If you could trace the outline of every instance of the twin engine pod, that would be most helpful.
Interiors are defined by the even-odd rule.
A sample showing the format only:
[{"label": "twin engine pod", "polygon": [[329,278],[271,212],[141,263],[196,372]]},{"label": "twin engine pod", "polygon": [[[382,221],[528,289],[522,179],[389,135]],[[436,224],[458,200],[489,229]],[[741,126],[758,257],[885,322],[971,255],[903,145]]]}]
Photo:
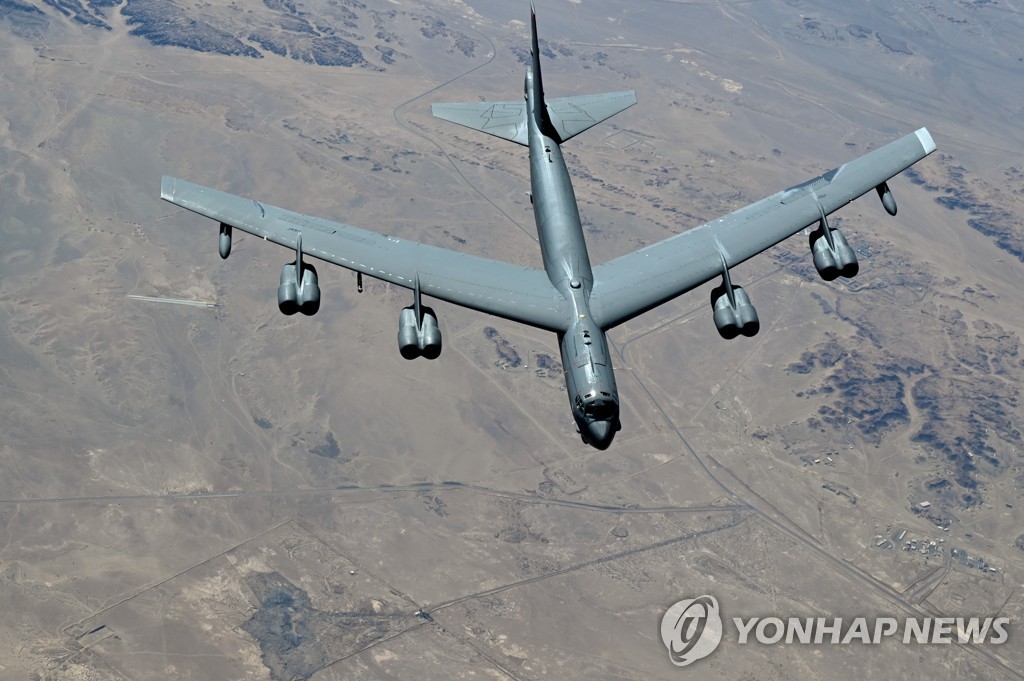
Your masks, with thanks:
[{"label": "twin engine pod", "polygon": [[321,296],[316,269],[303,261],[302,239],[301,232],[296,239],[296,258],[294,262],[284,265],[281,273],[278,291],[278,303],[280,311],[286,315],[292,315],[299,311],[308,316],[316,314],[320,307]]},{"label": "twin engine pod", "polygon": [[852,279],[859,272],[859,264],[856,256],[843,234],[838,230],[832,229],[824,222],[809,235],[809,242],[815,267],[821,278],[827,281],[831,281],[841,276]]},{"label": "twin engine pod", "polygon": [[[278,303],[280,311],[286,315],[292,315],[299,311],[308,316],[316,314],[320,307],[321,295],[316,270],[312,265],[300,261],[284,265],[281,273],[278,294]],[[301,282],[298,273],[301,266]]]},{"label": "twin engine pod", "polygon": [[717,329],[722,338],[729,340],[741,335],[748,337],[752,337],[758,333],[760,326],[758,315],[747,294],[742,287],[721,285],[712,290],[711,299],[714,321]]},{"label": "twin engine pod", "polygon": [[405,307],[401,312],[399,320],[398,343],[401,355],[406,359],[410,360],[421,356],[431,360],[435,359],[440,355],[442,348],[442,339],[435,313],[430,307],[421,307],[422,321],[417,320],[416,306]]},{"label": "twin engine pod", "polygon": [[[722,283],[711,291],[711,303],[715,325],[720,335],[725,339],[732,339],[740,335],[751,337],[757,334],[760,328],[758,316],[746,292],[740,286],[732,286],[726,252],[720,250]],[[830,227],[825,209],[819,201],[817,206],[820,215],[817,228],[809,234],[809,244],[814,265],[822,280],[831,281],[839,277],[852,278],[859,272],[859,265],[856,255],[841,232]],[[895,200],[886,182],[876,185],[876,190],[885,210],[891,215],[896,215],[897,209]]]}]

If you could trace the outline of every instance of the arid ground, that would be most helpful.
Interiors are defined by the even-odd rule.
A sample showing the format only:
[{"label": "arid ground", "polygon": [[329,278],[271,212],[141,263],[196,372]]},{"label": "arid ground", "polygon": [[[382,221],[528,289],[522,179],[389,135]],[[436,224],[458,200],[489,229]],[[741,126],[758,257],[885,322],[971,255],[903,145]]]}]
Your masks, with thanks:
[{"label": "arid ground", "polygon": [[[176,176],[287,208],[428,243],[540,268],[525,149],[430,117],[431,101],[518,100],[528,53],[528,3],[492,0],[188,2],[184,0],[0,0],[0,517],[0,676],[6,679],[676,679],[690,673],[740,679],[1020,679],[1024,662],[1018,627],[1024,612],[1024,463],[1021,408],[1024,256],[1024,21],[1009,2],[888,3],[547,0],[537,3],[549,97],[635,88],[640,104],[564,145],[595,263],[665,238],[826,170],[925,125],[940,150],[891,182],[900,212],[890,218],[872,192],[834,217],[861,257],[860,276],[829,283],[818,280],[801,234],[736,269],[763,321],[758,337],[723,341],[710,320],[709,284],[611,332],[624,429],[605,453],[584,446],[573,429],[553,335],[434,301],[446,342],[439,360],[406,362],[396,350],[397,316],[411,294],[372,280],[357,294],[355,274],[321,265],[324,304],[317,317],[283,317],[274,297],[286,250],[239,234],[228,261],[217,256],[217,224],[158,200],[161,174]],[[738,645],[730,617],[1004,617],[1012,618],[1007,644]],[[659,635],[659,618],[673,602],[704,593],[717,597],[728,625],[722,647],[687,671],[672,666]]]}]

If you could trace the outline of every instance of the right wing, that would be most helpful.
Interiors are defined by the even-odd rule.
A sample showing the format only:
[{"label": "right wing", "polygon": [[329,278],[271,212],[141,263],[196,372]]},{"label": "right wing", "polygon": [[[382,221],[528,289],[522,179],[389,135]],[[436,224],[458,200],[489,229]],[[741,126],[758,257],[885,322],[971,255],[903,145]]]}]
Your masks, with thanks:
[{"label": "right wing", "polygon": [[558,134],[560,143],[567,140],[637,103],[636,91],[621,91],[590,95],[569,97],[546,100],[549,119]]},{"label": "right wing", "polygon": [[926,128],[916,131],[824,174],[742,208],[723,217],[595,267],[590,309],[595,320],[604,330],[613,327],[722,275],[722,260],[731,268],[817,222],[824,212],[826,216],[880,185],[934,151],[936,147]]},{"label": "right wing", "polygon": [[551,331],[561,331],[565,329],[566,301],[550,282],[545,271],[510,264],[381,234],[293,212],[171,177],[164,176],[161,187],[162,199],[217,221],[294,250],[299,236],[302,240],[302,253],[412,290],[418,281],[421,292],[432,297]]}]

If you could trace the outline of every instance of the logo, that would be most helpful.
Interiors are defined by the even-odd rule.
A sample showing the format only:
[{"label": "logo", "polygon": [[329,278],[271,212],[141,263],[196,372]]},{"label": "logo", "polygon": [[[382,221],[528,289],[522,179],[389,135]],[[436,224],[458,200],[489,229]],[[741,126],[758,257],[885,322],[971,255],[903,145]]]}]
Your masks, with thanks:
[{"label": "logo", "polygon": [[696,598],[683,600],[676,603],[667,610],[661,621],[661,638],[669,653],[671,661],[675,666],[686,666],[711,654],[721,642],[723,628],[717,600],[711,596],[704,595]]},{"label": "logo", "polygon": [[1009,617],[946,616],[911,617],[900,619],[893,617],[827,617],[823,616],[787,617],[733,617],[728,631],[724,628],[718,602],[712,595],[683,599],[669,607],[661,619],[660,628],[661,639],[668,651],[672,664],[683,667],[709,656],[727,634],[734,645],[758,644],[763,645],[809,645],[813,646],[862,644],[877,645],[887,640],[900,641],[905,645],[978,644],[1000,645],[1008,641],[1011,622]]}]

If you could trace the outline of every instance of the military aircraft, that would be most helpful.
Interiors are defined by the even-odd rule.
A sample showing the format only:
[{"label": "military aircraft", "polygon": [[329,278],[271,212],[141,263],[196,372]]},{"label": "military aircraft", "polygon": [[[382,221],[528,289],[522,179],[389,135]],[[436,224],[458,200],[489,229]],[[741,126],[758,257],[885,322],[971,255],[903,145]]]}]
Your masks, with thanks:
[{"label": "military aircraft", "polygon": [[529,268],[440,248],[304,215],[167,176],[162,179],[161,199],[220,222],[219,255],[229,257],[233,227],[294,250],[296,258],[282,268],[277,302],[283,314],[316,314],[321,302],[316,269],[305,257],[315,258],[355,271],[361,291],[363,274],[412,290],[412,304],[399,314],[398,346],[403,358],[438,358],[443,344],[435,312],[421,302],[424,295],[557,333],[571,411],[582,441],[600,450],[608,448],[620,427],[619,400],[605,332],[719,276],[722,282],[711,291],[712,316],[719,334],[726,339],[757,334],[760,321],[747,293],[730,279],[730,269],[802,230],[813,227],[808,240],[813,262],[823,280],[854,276],[858,270],[857,257],[842,233],[828,224],[828,215],[874,188],[888,214],[896,215],[896,203],[886,181],[937,149],[925,127],[828,172],[697,227],[592,268],[577,205],[560,144],[636,103],[634,91],[546,99],[542,84],[536,13],[531,7],[532,63],[525,74],[524,101],[433,104],[432,115],[529,147],[531,195],[544,269]]}]

